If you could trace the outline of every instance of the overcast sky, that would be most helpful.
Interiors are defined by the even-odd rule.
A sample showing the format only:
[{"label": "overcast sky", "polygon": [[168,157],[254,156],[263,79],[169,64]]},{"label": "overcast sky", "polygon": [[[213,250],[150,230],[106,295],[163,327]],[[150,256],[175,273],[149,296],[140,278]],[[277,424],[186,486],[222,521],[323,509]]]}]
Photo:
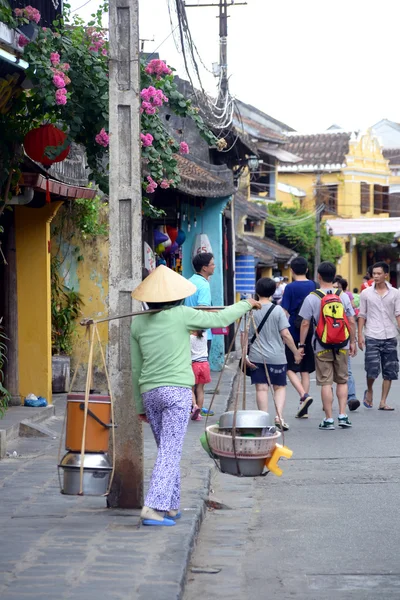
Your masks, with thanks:
[{"label": "overcast sky", "polygon": [[[400,2],[393,0],[325,0],[248,0],[247,6],[234,6],[229,9],[228,34],[228,62],[231,92],[242,101],[249,103],[300,131],[322,131],[334,123],[346,129],[364,129],[383,118],[400,122],[399,32],[400,14]],[[155,39],[144,44],[145,52],[159,52],[161,58],[176,68],[179,75],[185,77],[182,55],[176,49],[171,29],[166,0],[140,0],[140,38]],[[192,36],[205,66],[211,70],[219,55],[217,8],[187,8]],[[206,89],[211,93],[215,90],[216,79],[203,68],[201,74]],[[88,4],[77,12],[87,19],[99,0],[89,0]],[[73,8],[81,6],[85,0],[69,0]],[[187,0],[187,4],[208,3],[212,0]]]}]

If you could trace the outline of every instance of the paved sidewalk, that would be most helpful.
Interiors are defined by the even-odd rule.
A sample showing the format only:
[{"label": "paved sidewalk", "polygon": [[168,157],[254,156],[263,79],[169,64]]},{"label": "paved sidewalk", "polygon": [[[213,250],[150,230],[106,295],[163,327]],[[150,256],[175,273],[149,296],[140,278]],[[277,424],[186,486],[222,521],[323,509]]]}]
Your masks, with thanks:
[{"label": "paved sidewalk", "polygon": [[[1,543],[0,564],[0,600],[80,599],[85,600],[171,600],[181,598],[188,564],[196,536],[205,512],[204,500],[208,493],[210,473],[213,464],[201,447],[198,439],[204,429],[204,422],[190,422],[183,451],[182,468],[182,518],[174,528],[147,528],[140,526],[139,511],[106,509],[104,498],[64,496],[59,493],[56,467],[59,440],[40,438],[19,439],[9,442],[6,450],[18,452],[18,458],[6,458],[0,462],[0,490],[1,504],[0,521]],[[225,369],[219,391],[213,406],[217,415],[224,412],[232,386],[235,369],[233,365]],[[156,451],[150,428],[145,425],[145,480],[149,478]],[[61,403],[56,405],[56,415],[45,424],[59,435],[62,426],[63,412]],[[218,374],[214,373],[211,388],[216,384]],[[206,395],[206,406],[212,397]],[[210,424],[216,421],[216,417],[209,420]]]}]

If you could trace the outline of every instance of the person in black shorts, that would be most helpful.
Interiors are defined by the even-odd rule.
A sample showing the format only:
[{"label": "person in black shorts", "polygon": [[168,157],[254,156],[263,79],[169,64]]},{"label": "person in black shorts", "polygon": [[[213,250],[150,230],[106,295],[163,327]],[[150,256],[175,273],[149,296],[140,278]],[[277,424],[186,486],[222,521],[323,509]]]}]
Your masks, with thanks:
[{"label": "person in black shorts", "polygon": [[[301,320],[299,317],[299,312],[304,300],[310,293],[316,289],[316,285],[314,281],[307,279],[306,275],[308,271],[308,264],[306,259],[302,257],[296,257],[291,262],[292,277],[294,281],[286,286],[281,305],[289,319],[290,326],[289,330],[297,347],[300,339],[300,328]],[[296,364],[294,358],[293,354],[290,349],[286,346],[287,369],[287,373],[289,380],[300,396],[300,404],[296,416],[298,418],[308,418],[308,408],[312,404],[313,400],[309,393],[310,385],[310,376],[315,370],[314,352],[311,345],[312,335],[312,326],[307,337],[304,357],[300,364]],[[300,380],[297,374],[300,373]]]}]

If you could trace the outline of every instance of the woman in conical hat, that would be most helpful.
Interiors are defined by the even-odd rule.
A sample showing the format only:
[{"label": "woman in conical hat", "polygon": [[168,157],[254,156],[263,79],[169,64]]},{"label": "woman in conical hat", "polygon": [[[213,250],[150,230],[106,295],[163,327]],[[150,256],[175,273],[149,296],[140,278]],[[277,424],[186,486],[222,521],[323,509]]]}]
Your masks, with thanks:
[{"label": "woman in conical hat", "polygon": [[182,301],[196,292],[196,286],[165,266],[159,266],[131,293],[134,299],[147,303],[150,309],[161,308],[162,312],[138,316],[133,320],[131,328],[131,351],[134,398],[139,419],[149,422],[158,447],[158,453],[141,516],[143,524],[172,526],[179,517],[180,491],[180,462],[183,443],[192,404],[192,387],[194,383],[194,376],[191,364],[190,331],[228,326],[253,308],[260,308],[259,303],[251,299],[239,302],[221,311],[211,313],[184,306]]}]

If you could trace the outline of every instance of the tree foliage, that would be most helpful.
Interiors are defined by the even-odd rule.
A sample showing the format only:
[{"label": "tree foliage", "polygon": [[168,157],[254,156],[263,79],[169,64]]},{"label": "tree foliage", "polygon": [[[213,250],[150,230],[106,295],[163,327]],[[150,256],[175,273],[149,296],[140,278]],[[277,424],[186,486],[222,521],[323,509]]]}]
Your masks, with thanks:
[{"label": "tree foliage", "polygon": [[[268,206],[270,216],[266,221],[274,227],[277,241],[289,247],[312,263],[315,255],[316,233],[316,226],[314,214],[304,209],[297,203],[290,207],[283,206],[282,203],[275,203]],[[321,227],[321,260],[326,260],[335,263],[343,254],[342,246],[339,240],[328,235],[322,222]]]}]

